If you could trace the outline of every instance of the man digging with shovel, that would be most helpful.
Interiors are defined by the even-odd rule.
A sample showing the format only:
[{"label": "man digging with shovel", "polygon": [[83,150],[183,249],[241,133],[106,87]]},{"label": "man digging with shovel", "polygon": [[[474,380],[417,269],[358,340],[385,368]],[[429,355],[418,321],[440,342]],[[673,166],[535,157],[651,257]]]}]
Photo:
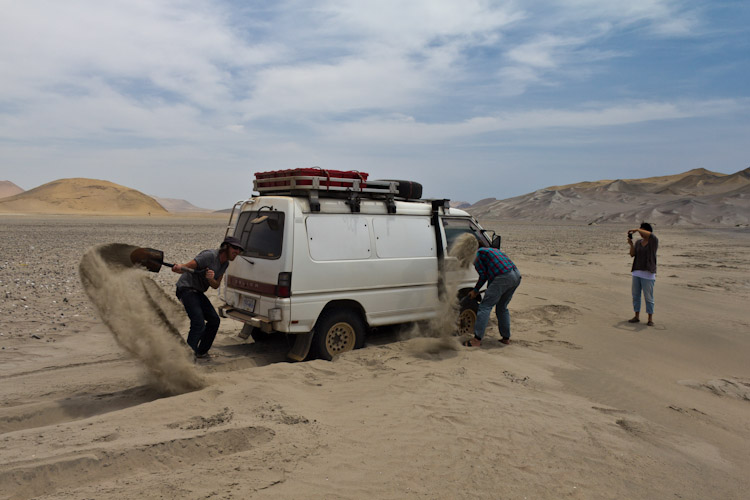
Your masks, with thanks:
[{"label": "man digging with shovel", "polygon": [[190,319],[190,328],[186,343],[194,350],[196,358],[206,358],[219,328],[220,318],[205,293],[209,287],[217,289],[220,285],[229,262],[234,260],[244,249],[237,238],[229,236],[224,239],[219,249],[201,251],[193,260],[185,264],[176,264],[172,266],[172,271],[181,275],[176,284],[176,295],[183,305]]}]

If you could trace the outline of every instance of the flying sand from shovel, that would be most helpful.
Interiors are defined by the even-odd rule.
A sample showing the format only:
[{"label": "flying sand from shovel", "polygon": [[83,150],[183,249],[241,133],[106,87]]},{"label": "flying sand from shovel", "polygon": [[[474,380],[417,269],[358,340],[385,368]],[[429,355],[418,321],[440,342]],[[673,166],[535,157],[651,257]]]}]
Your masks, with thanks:
[{"label": "flying sand from shovel", "polygon": [[113,334],[118,344],[143,363],[160,387],[168,392],[177,394],[203,388],[207,382],[196,370],[192,360],[192,351],[179,333],[179,326],[185,323],[187,318],[181,305],[167,294],[153,279],[143,273],[143,268],[156,273],[164,266],[174,266],[163,261],[163,251],[117,243],[112,243],[91,248],[83,256],[79,266],[79,273],[84,290],[97,310],[103,322]]}]

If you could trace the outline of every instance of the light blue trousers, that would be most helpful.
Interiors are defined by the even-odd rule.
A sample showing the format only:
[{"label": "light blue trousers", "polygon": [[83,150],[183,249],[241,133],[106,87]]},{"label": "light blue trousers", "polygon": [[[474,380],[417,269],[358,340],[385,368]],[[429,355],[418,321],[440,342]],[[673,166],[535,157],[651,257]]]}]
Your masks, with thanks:
[{"label": "light blue trousers", "polygon": [[634,312],[640,312],[641,308],[641,293],[642,293],[646,303],[646,310],[647,314],[654,314],[654,288],[655,280],[646,279],[633,276],[632,279],[632,292]]},{"label": "light blue trousers", "polygon": [[475,328],[475,335],[479,340],[483,339],[486,327],[493,307],[496,306],[496,313],[498,321],[498,326],[500,333],[503,338],[510,338],[511,334],[510,329],[510,315],[507,307],[515,291],[519,285],[521,280],[521,275],[516,269],[495,277],[488,286],[483,298],[478,307]]}]

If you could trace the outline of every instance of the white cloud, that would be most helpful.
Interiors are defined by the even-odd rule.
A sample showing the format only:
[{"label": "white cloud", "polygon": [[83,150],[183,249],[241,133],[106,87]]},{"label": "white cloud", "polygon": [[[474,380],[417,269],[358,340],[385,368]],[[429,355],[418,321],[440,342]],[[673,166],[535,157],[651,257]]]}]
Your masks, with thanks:
[{"label": "white cloud", "polygon": [[15,2],[4,11],[0,25],[0,61],[14,70],[0,83],[3,93],[32,98],[39,92],[49,93],[61,88],[76,88],[80,92],[94,92],[98,86],[96,80],[108,82],[113,88],[149,83],[162,92],[173,92],[180,98],[204,106],[217,106],[230,99],[226,70],[266,63],[278,56],[279,48],[269,45],[247,46],[228,29],[223,13],[208,2],[197,0],[182,2],[172,1],[126,0],[99,2],[76,0],[62,2],[52,1]]},{"label": "white cloud", "polygon": [[690,35],[699,22],[693,10],[689,6],[693,2],[681,0],[632,0],[625,2],[614,0],[559,0],[551,3],[560,7],[561,21],[567,24],[575,21],[588,23],[592,20],[609,22],[615,27],[645,23],[649,32],[654,34],[667,36],[684,35]]},{"label": "white cloud", "polygon": [[577,109],[540,109],[473,118],[459,122],[447,123],[422,123],[409,116],[394,116],[377,119],[369,119],[354,123],[327,125],[323,136],[336,137],[338,141],[352,140],[363,144],[390,143],[395,142],[413,144],[441,144],[479,135],[512,131],[562,129],[593,129],[626,125],[654,121],[664,121],[722,115],[748,108],[750,103],[736,100],[711,100],[695,102],[640,102],[602,106],[591,105]]}]

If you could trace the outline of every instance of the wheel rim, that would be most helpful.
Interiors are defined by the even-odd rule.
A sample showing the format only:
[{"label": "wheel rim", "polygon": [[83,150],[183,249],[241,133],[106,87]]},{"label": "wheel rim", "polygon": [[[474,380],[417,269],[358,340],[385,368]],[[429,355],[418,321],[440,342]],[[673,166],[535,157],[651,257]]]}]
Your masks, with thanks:
[{"label": "wheel rim", "polygon": [[473,334],[477,316],[475,311],[468,309],[464,309],[460,314],[458,320],[458,332],[461,336]]},{"label": "wheel rim", "polygon": [[333,325],[328,331],[326,335],[326,348],[331,355],[353,350],[356,336],[354,328],[349,324],[344,322],[340,322]]}]

